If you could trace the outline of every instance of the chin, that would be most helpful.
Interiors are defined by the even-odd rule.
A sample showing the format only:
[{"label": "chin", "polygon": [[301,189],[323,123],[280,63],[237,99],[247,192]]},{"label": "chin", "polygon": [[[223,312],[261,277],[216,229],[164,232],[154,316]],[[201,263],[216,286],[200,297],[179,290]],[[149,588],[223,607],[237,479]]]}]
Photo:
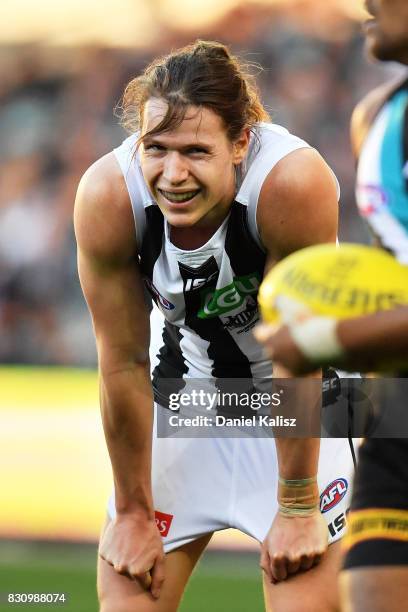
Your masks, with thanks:
[{"label": "chin", "polygon": [[175,213],[166,211],[163,214],[169,224],[174,227],[182,228],[186,228],[191,227],[197,223],[201,219],[192,213],[176,214]]},{"label": "chin", "polygon": [[399,50],[395,45],[388,44],[386,41],[375,38],[372,39],[368,38],[367,41],[367,51],[372,57],[381,61],[400,61],[399,56],[400,55]]}]

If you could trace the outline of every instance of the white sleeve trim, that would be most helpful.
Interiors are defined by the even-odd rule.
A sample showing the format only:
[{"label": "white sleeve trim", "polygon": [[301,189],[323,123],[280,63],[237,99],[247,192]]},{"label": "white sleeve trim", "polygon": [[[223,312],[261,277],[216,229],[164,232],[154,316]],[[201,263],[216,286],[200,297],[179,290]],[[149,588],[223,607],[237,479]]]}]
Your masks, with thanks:
[{"label": "white sleeve trim", "polygon": [[137,246],[140,253],[141,246],[146,225],[146,217],[144,209],[147,205],[154,204],[155,202],[147,188],[141,171],[138,153],[135,148],[138,134],[134,134],[129,137],[118,147],[113,150],[117,161],[122,171],[131,202],[135,226]]}]

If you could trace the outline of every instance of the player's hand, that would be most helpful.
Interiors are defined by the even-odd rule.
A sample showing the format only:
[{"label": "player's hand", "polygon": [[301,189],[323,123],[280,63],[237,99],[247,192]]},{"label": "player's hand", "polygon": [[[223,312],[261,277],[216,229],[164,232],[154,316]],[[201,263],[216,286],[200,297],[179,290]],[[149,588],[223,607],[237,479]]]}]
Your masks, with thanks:
[{"label": "player's hand", "polygon": [[277,583],[299,572],[308,570],[319,563],[328,546],[328,534],[326,522],[318,509],[309,516],[287,517],[278,512],[266,537],[262,544],[260,565],[272,583]]},{"label": "player's hand", "polygon": [[127,576],[131,579],[136,579],[145,589],[150,591],[154,598],[158,598],[164,579],[164,552],[161,537],[156,525],[155,521],[147,520],[130,514],[123,516],[118,516],[108,524],[100,542],[99,555],[120,574]]},{"label": "player's hand", "polygon": [[294,340],[287,325],[275,326],[263,323],[256,326],[254,330],[254,335],[257,341],[263,345],[267,355],[273,362],[282,366],[294,375],[300,375],[312,372],[316,370],[316,366],[309,362],[305,356],[300,350]]}]

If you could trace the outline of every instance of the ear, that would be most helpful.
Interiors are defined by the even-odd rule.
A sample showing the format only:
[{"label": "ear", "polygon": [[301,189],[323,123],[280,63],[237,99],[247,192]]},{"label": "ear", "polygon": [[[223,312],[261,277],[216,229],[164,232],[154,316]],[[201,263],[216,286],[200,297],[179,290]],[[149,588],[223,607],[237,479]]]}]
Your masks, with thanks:
[{"label": "ear", "polygon": [[250,129],[244,129],[239,137],[233,144],[233,164],[238,165],[242,162],[247,153],[249,144],[250,136]]}]

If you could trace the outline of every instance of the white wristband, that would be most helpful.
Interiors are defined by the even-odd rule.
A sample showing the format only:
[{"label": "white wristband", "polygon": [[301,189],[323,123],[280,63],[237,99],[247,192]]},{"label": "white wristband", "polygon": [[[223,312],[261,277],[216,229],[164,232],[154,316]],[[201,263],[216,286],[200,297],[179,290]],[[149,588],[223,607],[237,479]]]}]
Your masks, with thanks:
[{"label": "white wristband", "polygon": [[344,356],[344,350],[337,336],[337,319],[326,317],[311,317],[303,321],[289,324],[290,333],[293,339],[300,350],[312,363],[320,364]]}]

